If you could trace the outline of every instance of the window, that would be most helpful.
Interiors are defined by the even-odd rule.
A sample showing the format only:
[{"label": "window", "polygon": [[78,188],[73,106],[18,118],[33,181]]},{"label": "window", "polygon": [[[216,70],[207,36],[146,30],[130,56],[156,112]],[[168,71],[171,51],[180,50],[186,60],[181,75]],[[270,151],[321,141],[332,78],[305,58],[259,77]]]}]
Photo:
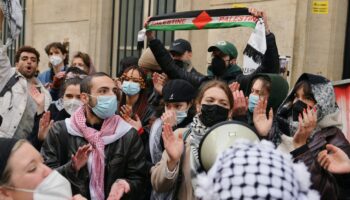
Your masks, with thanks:
[{"label": "window", "polygon": [[[118,66],[117,71],[118,71],[120,60],[126,57],[133,56],[140,57],[141,53],[141,49],[137,48],[138,44],[137,39],[138,32],[143,28],[144,17],[144,10],[148,10],[147,16],[148,15],[153,12],[152,16],[161,14],[175,12],[176,4],[176,0],[119,0],[118,19],[118,29],[117,27],[118,34],[114,33],[114,35],[117,35],[116,42],[117,42],[116,53],[116,65]],[[156,34],[157,38],[164,42],[166,46],[170,45],[170,44],[174,37],[174,33],[172,32],[158,31]],[[144,8],[149,5],[147,9]]]}]

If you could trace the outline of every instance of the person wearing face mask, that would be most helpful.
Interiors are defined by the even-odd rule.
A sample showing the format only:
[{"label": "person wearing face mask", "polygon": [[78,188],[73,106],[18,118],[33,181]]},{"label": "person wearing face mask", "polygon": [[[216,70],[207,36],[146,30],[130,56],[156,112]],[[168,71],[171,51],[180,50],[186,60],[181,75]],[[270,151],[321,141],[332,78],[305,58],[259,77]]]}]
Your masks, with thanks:
[{"label": "person wearing face mask", "polygon": [[54,42],[49,44],[45,47],[45,51],[49,58],[49,63],[50,69],[47,70],[43,72],[38,75],[38,78],[48,89],[49,87],[51,95],[54,101],[58,99],[59,91],[60,86],[63,84],[65,73],[68,67],[68,52],[66,48],[62,43],[58,42]]},{"label": "person wearing face mask", "polygon": [[197,113],[189,127],[189,131],[173,131],[170,123],[164,123],[162,136],[165,150],[160,161],[152,168],[151,175],[151,180],[154,190],[158,192],[168,192],[174,190],[172,194],[173,198],[182,199],[195,199],[194,196],[193,190],[196,183],[196,175],[202,171],[199,164],[198,151],[199,145],[206,131],[211,127],[221,122],[228,120],[232,113],[233,103],[233,98],[229,88],[223,81],[214,80],[206,83],[201,87],[196,99],[196,109]]},{"label": "person wearing face mask", "polygon": [[[162,139],[163,124],[169,124],[173,130],[179,132],[183,132],[188,131],[188,126],[192,121],[195,114],[195,108],[193,104],[193,99],[195,96],[195,90],[193,86],[186,81],[179,79],[167,81],[162,90],[164,106],[162,114],[158,119],[156,119],[151,128],[149,145],[151,153],[152,162],[153,166],[161,160],[164,149],[164,143]],[[154,190],[152,192],[152,199],[171,199],[173,190],[165,192],[158,192]]]},{"label": "person wearing face mask", "polygon": [[[258,74],[252,77],[252,81],[247,85],[250,91],[247,95],[248,97],[248,101],[247,110],[245,118],[245,122],[255,128],[255,124],[268,124],[273,122],[273,115],[277,110],[280,105],[287,95],[289,87],[287,81],[281,76],[277,74]],[[255,129],[255,132],[257,132],[259,137],[266,137],[269,130],[259,129]],[[257,126],[258,128],[261,126]],[[236,98],[235,101],[236,104]]]},{"label": "person wearing face mask", "polygon": [[[126,68],[120,78],[121,82],[121,88],[122,94],[120,106],[119,111],[124,120],[134,127],[138,132],[142,140],[144,146],[144,150],[146,157],[147,172],[149,170],[152,164],[151,165],[151,160],[149,148],[148,144],[149,142],[149,135],[150,125],[154,114],[154,110],[148,104],[148,95],[151,91],[146,87],[145,78],[146,78],[142,69],[136,66],[131,66]],[[148,180],[146,188],[145,199],[149,198],[151,189],[151,186]]]},{"label": "person wearing face mask", "polygon": [[326,144],[331,144],[343,150],[349,157],[350,153],[350,146],[341,129],[340,112],[335,100],[335,93],[331,82],[322,76],[305,73],[300,76],[292,90],[280,106],[277,111],[274,122],[269,133],[268,137],[277,145],[279,150],[291,154],[296,162],[300,161],[304,162],[311,174],[312,187],[320,193],[321,199],[346,199],[350,195],[347,187],[344,183],[343,177],[325,170],[322,167],[317,161],[317,156],[326,146]]},{"label": "person wearing face mask", "polygon": [[148,98],[150,91],[146,86],[145,78],[146,78],[144,73],[142,69],[136,66],[132,66],[124,70],[124,72],[120,78],[121,82],[121,88],[122,94],[120,106],[120,112],[123,118],[128,122],[134,126],[134,128],[138,130],[140,134],[144,131],[142,127],[149,129],[149,121],[152,116],[154,112],[152,108],[148,104]]},{"label": "person wearing face mask", "polygon": [[[220,41],[208,48],[208,52],[212,52],[212,60],[207,70],[208,74],[204,75],[199,73],[191,73],[180,67],[171,59],[163,44],[157,39],[155,39],[154,32],[150,31],[146,31],[147,41],[149,42],[149,46],[161,68],[170,79],[183,79],[191,83],[193,86],[198,87],[204,82],[214,79],[219,79],[224,81],[229,84],[235,81],[240,83],[243,90],[246,91],[248,83],[251,81],[251,77],[258,73],[279,73],[279,56],[274,34],[269,31],[266,14],[263,12],[256,11],[255,9],[249,9],[249,12],[256,17],[263,17],[265,22],[266,38],[267,49],[262,60],[262,64],[250,75],[243,75],[243,72],[237,64],[237,58],[238,54],[237,50],[233,44],[227,41]],[[147,26],[147,21],[144,25]]]},{"label": "person wearing face mask", "polygon": [[90,57],[87,53],[85,53],[78,51],[78,52],[74,54],[72,59],[71,64],[72,67],[76,67],[82,70],[87,74],[92,74],[96,71],[91,58]]},{"label": "person wearing face mask", "polygon": [[50,167],[54,168],[69,180],[72,186],[73,193],[79,193],[90,199],[104,200],[108,198],[119,199],[122,197],[126,199],[138,199],[142,197],[142,193],[144,182],[146,177],[145,162],[145,157],[142,142],[136,130],[119,116],[115,114],[118,107],[118,102],[116,97],[117,87],[112,79],[106,73],[98,72],[83,79],[80,86],[80,98],[83,103],[70,117],[63,121],[56,122],[50,130],[41,150],[45,163]]},{"label": "person wearing face mask", "polygon": [[79,194],[72,197],[72,193],[71,186],[68,180],[61,175],[56,171],[51,169],[43,163],[43,159],[39,152],[25,140],[10,139],[4,138],[0,138],[0,199],[15,200],[45,200],[49,199],[72,200],[87,200]]},{"label": "person wearing face mask", "polygon": [[152,162],[154,164],[158,162],[161,158],[164,147],[161,137],[162,127],[166,122],[172,126],[173,130],[186,128],[192,121],[195,114],[195,108],[192,101],[195,96],[195,89],[191,84],[186,81],[179,79],[175,79],[167,82],[164,86],[162,90],[162,98],[164,103],[163,108],[159,116],[152,125],[150,135],[150,142],[149,144],[151,152]]},{"label": "person wearing face mask", "polygon": [[51,115],[51,119],[54,121],[58,121],[63,120],[70,117],[82,104],[81,100],[80,99],[80,84],[82,80],[83,79],[77,78],[70,78],[72,79],[67,79],[61,88],[60,97],[60,99],[56,101],[51,104],[48,110],[50,111]]}]

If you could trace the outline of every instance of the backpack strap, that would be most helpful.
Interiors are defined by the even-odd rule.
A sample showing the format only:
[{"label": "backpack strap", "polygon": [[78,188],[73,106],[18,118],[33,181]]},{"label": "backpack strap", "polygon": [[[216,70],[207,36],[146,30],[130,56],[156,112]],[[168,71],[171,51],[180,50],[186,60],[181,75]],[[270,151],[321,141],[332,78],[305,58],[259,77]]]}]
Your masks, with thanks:
[{"label": "backpack strap", "polygon": [[12,87],[16,84],[19,79],[17,73],[15,73],[9,80],[4,87],[0,93],[0,97],[2,97],[7,93],[5,92],[11,91]]}]

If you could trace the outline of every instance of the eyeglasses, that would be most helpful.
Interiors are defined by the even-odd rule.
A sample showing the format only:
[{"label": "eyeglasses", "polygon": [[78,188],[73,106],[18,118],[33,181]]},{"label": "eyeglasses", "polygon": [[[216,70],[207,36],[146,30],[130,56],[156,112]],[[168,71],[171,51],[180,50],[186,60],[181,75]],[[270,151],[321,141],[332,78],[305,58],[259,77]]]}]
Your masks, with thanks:
[{"label": "eyeglasses", "polygon": [[135,82],[140,84],[141,89],[144,89],[145,87],[145,82],[143,78],[142,77],[138,78],[133,77],[129,77],[124,73],[120,78],[120,79],[122,82],[125,81],[130,81]]}]

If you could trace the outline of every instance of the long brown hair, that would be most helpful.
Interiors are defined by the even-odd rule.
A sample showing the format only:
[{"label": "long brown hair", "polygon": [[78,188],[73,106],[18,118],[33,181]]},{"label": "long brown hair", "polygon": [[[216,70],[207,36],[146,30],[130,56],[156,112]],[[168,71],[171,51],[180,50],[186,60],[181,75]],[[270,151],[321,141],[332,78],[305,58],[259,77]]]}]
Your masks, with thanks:
[{"label": "long brown hair", "polygon": [[215,87],[217,87],[223,90],[227,96],[229,101],[230,109],[230,111],[233,107],[234,99],[233,101],[233,96],[230,89],[226,83],[222,81],[217,80],[214,80],[206,82],[204,85],[201,86],[201,87],[198,94],[197,93],[196,101],[195,101],[198,106],[201,102],[203,98],[205,92],[209,89]]}]

